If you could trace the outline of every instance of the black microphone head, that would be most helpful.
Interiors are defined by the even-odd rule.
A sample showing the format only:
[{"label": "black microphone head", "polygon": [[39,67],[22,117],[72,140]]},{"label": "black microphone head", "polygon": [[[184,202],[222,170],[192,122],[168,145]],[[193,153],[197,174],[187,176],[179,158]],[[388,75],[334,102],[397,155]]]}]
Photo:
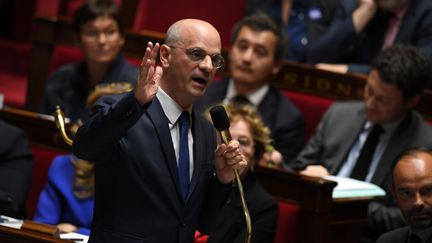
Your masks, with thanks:
[{"label": "black microphone head", "polygon": [[230,125],[230,121],[228,117],[224,107],[220,105],[216,106],[215,106],[210,109],[210,113],[213,123],[213,124],[216,129],[216,130],[221,131],[228,129],[229,129]]}]

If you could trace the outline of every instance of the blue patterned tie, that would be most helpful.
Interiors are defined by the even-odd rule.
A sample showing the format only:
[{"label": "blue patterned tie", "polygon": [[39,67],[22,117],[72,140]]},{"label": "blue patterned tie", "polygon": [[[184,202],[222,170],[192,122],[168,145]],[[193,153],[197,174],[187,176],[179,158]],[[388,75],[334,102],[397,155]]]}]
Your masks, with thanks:
[{"label": "blue patterned tie", "polygon": [[190,117],[189,112],[183,111],[178,121],[180,129],[180,144],[178,169],[181,192],[184,201],[186,201],[189,191],[190,178],[189,173],[190,159],[189,159],[188,136],[188,132],[190,125]]}]

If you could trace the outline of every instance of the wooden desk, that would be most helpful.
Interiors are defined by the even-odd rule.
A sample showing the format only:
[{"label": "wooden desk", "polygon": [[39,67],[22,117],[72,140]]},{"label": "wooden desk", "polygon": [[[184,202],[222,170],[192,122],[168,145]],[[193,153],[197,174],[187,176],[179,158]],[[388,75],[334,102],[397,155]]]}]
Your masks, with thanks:
[{"label": "wooden desk", "polygon": [[256,169],[255,174],[259,180],[270,194],[280,200],[296,204],[300,207],[300,211],[297,242],[302,243],[335,243],[358,242],[362,228],[367,222],[367,211],[368,205],[372,198],[339,199],[335,200],[332,199],[332,192],[337,183],[323,179],[314,177],[303,176],[299,174],[270,168],[261,167]]},{"label": "wooden desk", "polygon": [[14,108],[5,108],[0,110],[0,119],[5,121],[24,130],[29,139],[30,143],[41,147],[66,152],[70,150],[70,146],[69,146],[63,141],[54,121],[46,118],[40,114],[34,112],[22,110]]},{"label": "wooden desk", "polygon": [[[18,229],[2,226],[0,226],[0,242],[5,243],[69,243],[74,241],[60,239],[58,236],[50,235],[52,234],[42,233],[41,231],[28,229],[24,228]],[[54,229],[53,227],[48,226],[41,224],[36,223],[32,221],[28,221],[32,226],[41,227],[48,227]]]},{"label": "wooden desk", "polygon": [[[366,223],[367,204],[372,200],[371,198],[349,199],[344,199],[332,200],[332,190],[336,186],[335,182],[319,178],[303,176],[299,174],[275,169],[261,167],[256,169],[255,173],[257,177],[269,192],[279,200],[296,204],[300,206],[300,222],[298,236],[298,243],[354,242],[359,236],[361,227]],[[0,118],[23,129],[29,137],[31,143],[40,146],[57,150],[69,151],[69,147],[64,143],[59,134],[54,121],[49,120],[42,117],[37,113],[10,108],[6,108],[0,111]]]},{"label": "wooden desk", "polygon": [[[284,61],[284,64],[279,73],[272,82],[272,84],[279,88],[308,94],[328,98],[335,100],[359,100],[363,99],[363,89],[367,79],[367,75],[355,74],[343,74],[317,69],[312,66],[307,64],[289,61]],[[428,119],[432,118],[432,109],[430,109],[430,104],[432,104],[432,90],[425,90],[423,94],[422,98],[416,108],[424,117]]]}]

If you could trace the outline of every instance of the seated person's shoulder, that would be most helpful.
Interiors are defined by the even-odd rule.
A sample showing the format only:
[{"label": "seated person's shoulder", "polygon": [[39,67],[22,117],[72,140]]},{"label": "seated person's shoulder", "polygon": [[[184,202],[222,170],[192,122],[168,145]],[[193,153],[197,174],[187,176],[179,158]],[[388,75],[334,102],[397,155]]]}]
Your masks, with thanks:
[{"label": "seated person's shoulder", "polygon": [[336,101],[338,102],[333,102],[330,106],[328,110],[330,112],[347,112],[351,113],[352,112],[356,112],[364,107],[364,102],[360,101]]},{"label": "seated person's shoulder", "polygon": [[23,140],[27,140],[24,131],[19,128],[0,120],[0,133],[3,137],[3,139],[1,140],[8,141],[6,140],[12,141],[19,137],[23,139]]},{"label": "seated person's shoulder", "polygon": [[409,228],[407,227],[402,227],[389,232],[385,233],[378,238],[376,242],[379,243],[387,243],[400,242],[401,237],[406,237],[409,231]]}]

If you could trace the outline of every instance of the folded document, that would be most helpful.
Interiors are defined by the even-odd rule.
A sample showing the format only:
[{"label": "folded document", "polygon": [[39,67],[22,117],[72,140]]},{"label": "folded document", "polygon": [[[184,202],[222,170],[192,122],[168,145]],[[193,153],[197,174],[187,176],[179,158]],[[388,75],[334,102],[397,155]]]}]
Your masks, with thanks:
[{"label": "folded document", "polygon": [[337,186],[334,188],[332,196],[334,198],[343,198],[366,197],[372,197],[385,196],[386,192],[380,187],[376,185],[371,183],[358,180],[351,178],[344,177],[328,176],[324,176],[323,179],[331,180],[337,182]]}]

